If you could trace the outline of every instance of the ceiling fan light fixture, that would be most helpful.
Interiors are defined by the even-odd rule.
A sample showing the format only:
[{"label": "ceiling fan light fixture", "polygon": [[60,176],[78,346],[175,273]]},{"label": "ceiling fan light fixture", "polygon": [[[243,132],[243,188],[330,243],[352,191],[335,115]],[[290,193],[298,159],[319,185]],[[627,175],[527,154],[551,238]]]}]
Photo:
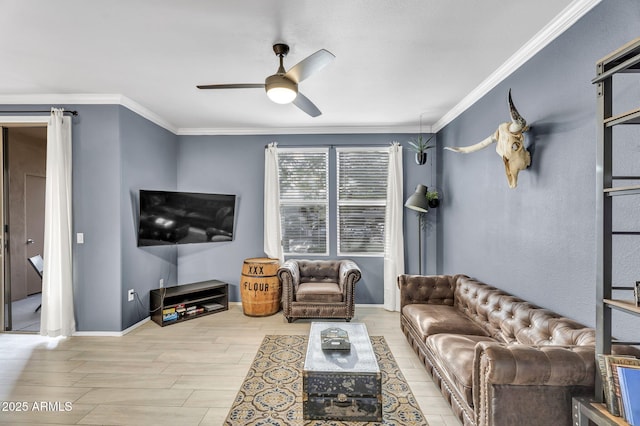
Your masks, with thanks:
[{"label": "ceiling fan light fixture", "polygon": [[282,75],[276,74],[267,78],[265,82],[265,89],[268,96],[273,102],[280,104],[287,104],[292,102],[296,97],[298,92],[296,83]]},{"label": "ceiling fan light fixture", "polygon": [[305,96],[297,91],[299,83],[321,69],[334,59],[335,57],[332,53],[324,49],[319,50],[296,64],[287,71],[283,64],[283,60],[289,51],[289,46],[283,43],[273,44],[273,50],[279,60],[279,66],[276,73],[266,78],[264,84],[218,84],[198,85],[197,89],[236,89],[259,88],[265,89],[267,95],[272,102],[280,104],[285,104],[292,103],[299,109],[311,117],[316,117],[322,114],[320,110]]}]

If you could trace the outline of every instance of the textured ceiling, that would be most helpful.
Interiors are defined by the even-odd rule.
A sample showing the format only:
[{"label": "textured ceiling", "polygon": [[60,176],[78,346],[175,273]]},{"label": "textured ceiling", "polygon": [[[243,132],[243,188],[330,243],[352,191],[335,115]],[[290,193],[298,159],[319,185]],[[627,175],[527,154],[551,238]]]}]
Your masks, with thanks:
[{"label": "textured ceiling", "polygon": [[[514,63],[514,56],[541,34],[553,38],[554,21],[571,22],[600,0],[402,0],[289,0],[196,1],[192,0],[56,0],[3,0],[0,18],[0,103],[67,102],[98,103],[119,97],[176,133],[257,133],[413,130],[443,123],[475,89],[477,93],[507,63]],[[292,47],[284,65],[286,69],[321,48],[327,49],[337,57],[330,65],[300,84],[300,89],[324,114],[312,119],[292,105],[272,104],[261,89],[206,91],[196,89],[196,84],[239,83],[261,83],[278,68],[272,45],[283,41]]]}]

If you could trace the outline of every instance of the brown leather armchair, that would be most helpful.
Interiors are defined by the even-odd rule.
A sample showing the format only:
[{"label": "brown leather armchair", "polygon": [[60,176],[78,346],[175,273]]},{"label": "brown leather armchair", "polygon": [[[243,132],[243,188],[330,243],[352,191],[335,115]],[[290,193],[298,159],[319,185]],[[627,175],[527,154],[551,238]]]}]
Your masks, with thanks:
[{"label": "brown leather armchair", "polygon": [[285,262],[278,270],[277,274],[282,284],[283,296],[283,313],[289,323],[296,318],[342,318],[349,322],[354,315],[354,287],[361,277],[360,268],[351,260],[307,260],[293,259]]}]

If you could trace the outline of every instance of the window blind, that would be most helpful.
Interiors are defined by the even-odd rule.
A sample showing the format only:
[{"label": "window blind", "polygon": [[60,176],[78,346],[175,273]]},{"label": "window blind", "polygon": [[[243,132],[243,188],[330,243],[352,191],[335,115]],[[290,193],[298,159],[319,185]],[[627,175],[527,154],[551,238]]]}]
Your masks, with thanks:
[{"label": "window blind", "polygon": [[328,199],[328,148],[306,148],[288,149],[279,149],[279,171],[281,212],[283,247],[285,254],[295,254],[306,253],[327,255],[328,251],[328,230],[327,221]]},{"label": "window blind", "polygon": [[337,230],[338,254],[361,255],[384,255],[384,232],[388,161],[388,150],[378,148],[337,148],[337,215],[338,225]]}]

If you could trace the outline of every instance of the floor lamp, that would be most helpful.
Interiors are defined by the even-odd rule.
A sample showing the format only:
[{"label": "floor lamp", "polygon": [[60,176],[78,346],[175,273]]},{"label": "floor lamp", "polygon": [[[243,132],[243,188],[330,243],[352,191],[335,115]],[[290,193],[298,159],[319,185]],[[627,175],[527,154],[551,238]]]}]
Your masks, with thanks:
[{"label": "floor lamp", "polygon": [[409,197],[405,203],[405,207],[413,210],[418,212],[418,224],[419,230],[418,234],[419,240],[419,274],[422,275],[422,243],[421,239],[422,231],[422,213],[426,213],[428,210],[428,202],[426,197],[427,187],[423,185],[419,184],[416,188],[415,193]]}]

